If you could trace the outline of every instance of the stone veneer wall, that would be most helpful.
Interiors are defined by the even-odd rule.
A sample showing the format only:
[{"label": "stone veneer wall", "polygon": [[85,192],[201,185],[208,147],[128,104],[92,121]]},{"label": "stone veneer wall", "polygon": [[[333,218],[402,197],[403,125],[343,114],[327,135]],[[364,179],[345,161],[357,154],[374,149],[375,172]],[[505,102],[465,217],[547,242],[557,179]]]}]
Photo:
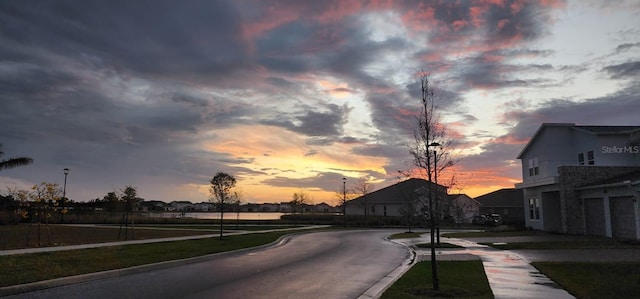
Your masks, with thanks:
[{"label": "stone veneer wall", "polygon": [[570,234],[584,234],[585,230],[583,216],[583,210],[579,196],[575,189],[577,187],[599,182],[607,179],[616,176],[635,171],[639,171],[640,167],[610,166],[558,166],[560,194],[560,203],[562,223],[562,232]]}]

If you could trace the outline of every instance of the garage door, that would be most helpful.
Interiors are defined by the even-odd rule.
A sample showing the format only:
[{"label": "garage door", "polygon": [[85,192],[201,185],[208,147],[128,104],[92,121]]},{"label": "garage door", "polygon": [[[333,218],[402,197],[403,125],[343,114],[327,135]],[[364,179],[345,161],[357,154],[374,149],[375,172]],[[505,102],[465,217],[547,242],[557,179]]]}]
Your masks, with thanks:
[{"label": "garage door", "polygon": [[612,197],[610,200],[611,220],[612,228],[612,234],[614,238],[629,239],[636,239],[636,234],[634,208],[632,197]]}]

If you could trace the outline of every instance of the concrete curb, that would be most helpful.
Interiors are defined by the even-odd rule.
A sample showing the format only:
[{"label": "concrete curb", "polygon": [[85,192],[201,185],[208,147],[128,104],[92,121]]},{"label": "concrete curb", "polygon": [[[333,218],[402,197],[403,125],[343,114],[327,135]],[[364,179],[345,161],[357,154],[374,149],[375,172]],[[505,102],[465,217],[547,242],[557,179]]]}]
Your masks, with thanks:
[{"label": "concrete curb", "polygon": [[412,247],[400,242],[386,238],[384,239],[388,241],[399,245],[406,248],[409,251],[408,256],[402,264],[389,273],[381,280],[358,297],[358,299],[375,299],[379,298],[387,289],[410,269],[416,263],[417,259],[416,251]]}]

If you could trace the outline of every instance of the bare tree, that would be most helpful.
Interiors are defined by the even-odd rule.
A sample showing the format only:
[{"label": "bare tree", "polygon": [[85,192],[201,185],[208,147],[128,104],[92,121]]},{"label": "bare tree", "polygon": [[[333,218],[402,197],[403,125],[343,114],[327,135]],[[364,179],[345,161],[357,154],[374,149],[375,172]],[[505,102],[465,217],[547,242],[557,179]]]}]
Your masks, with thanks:
[{"label": "bare tree", "polygon": [[354,194],[360,197],[358,204],[364,211],[365,223],[368,215],[368,207],[369,199],[367,195],[373,191],[374,185],[371,181],[370,177],[364,176],[358,179],[357,179],[353,188],[353,194]]},{"label": "bare tree", "polygon": [[298,192],[293,194],[293,197],[291,202],[290,200],[290,204],[292,208],[292,212],[294,215],[299,208],[300,211],[302,215],[304,212],[304,205],[308,203],[309,201],[309,197],[304,191],[300,191]]},{"label": "bare tree", "polygon": [[56,210],[62,197],[62,191],[57,184],[42,182],[42,183],[31,187],[31,191],[23,190],[15,190],[13,195],[20,200],[22,212],[22,216],[26,218],[30,218],[30,223],[27,235],[26,245],[29,246],[30,242],[31,228],[35,222],[37,225],[37,246],[41,246],[41,224],[44,223],[47,234],[47,245],[51,245],[51,237],[49,227],[49,219],[51,216],[52,211]]},{"label": "bare tree", "polygon": [[211,186],[210,189],[210,201],[219,203],[220,213],[220,240],[223,236],[223,225],[224,207],[225,203],[228,203],[233,200],[232,191],[236,184],[236,179],[232,176],[223,172],[218,172],[210,181]]},{"label": "bare tree", "polygon": [[235,188],[235,190],[233,193],[233,200],[236,206],[236,230],[238,230],[239,220],[239,216],[242,202],[244,202],[244,194],[241,188]]},{"label": "bare tree", "polygon": [[454,165],[456,163],[450,158],[448,150],[453,142],[447,138],[445,125],[441,122],[438,103],[439,97],[437,96],[429,74],[423,71],[420,75],[421,97],[421,109],[419,114],[416,118],[417,127],[414,130],[414,143],[408,147],[413,160],[414,169],[418,172],[421,177],[426,178],[430,183],[428,188],[422,198],[426,201],[424,206],[428,207],[428,214],[430,225],[432,282],[434,290],[439,290],[435,250],[435,235],[439,233],[439,220],[441,219],[440,204],[441,195],[437,183],[437,176],[441,171]]},{"label": "bare tree", "polygon": [[[405,219],[405,223],[408,232],[412,232],[412,228],[417,221],[416,220],[420,212],[420,208],[419,197],[414,190],[406,189],[402,189],[398,195],[402,202],[402,207],[400,211],[401,215]],[[402,177],[398,177],[398,181],[402,179]],[[407,174],[403,174],[401,171],[405,178]]]},{"label": "bare tree", "polygon": [[[120,205],[123,213],[119,229],[118,240],[120,240],[121,232],[124,225],[124,240],[128,240],[129,225],[131,225],[131,239],[135,239],[134,232],[134,223],[133,216],[130,214],[137,208],[138,202],[137,192],[135,188],[131,186],[127,186],[119,193],[121,193],[119,197],[120,201]],[[115,193],[113,195],[107,195],[112,197]]]},{"label": "bare tree", "polygon": [[462,198],[453,199],[450,203],[449,208],[449,213],[457,225],[464,223],[468,223],[470,220],[468,216],[473,213],[474,209],[474,204],[470,201],[465,200]]}]

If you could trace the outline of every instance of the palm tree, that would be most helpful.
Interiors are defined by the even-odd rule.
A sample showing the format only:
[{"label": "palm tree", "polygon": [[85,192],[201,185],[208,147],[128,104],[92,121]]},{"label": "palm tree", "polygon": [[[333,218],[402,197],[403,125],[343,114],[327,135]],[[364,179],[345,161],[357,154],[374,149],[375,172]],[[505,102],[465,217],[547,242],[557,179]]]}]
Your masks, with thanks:
[{"label": "palm tree", "polygon": [[[7,169],[30,164],[33,162],[33,159],[26,157],[15,157],[7,160],[0,160],[0,170],[5,169]],[[0,156],[1,156],[5,153],[1,151],[1,143],[0,146]]]}]

